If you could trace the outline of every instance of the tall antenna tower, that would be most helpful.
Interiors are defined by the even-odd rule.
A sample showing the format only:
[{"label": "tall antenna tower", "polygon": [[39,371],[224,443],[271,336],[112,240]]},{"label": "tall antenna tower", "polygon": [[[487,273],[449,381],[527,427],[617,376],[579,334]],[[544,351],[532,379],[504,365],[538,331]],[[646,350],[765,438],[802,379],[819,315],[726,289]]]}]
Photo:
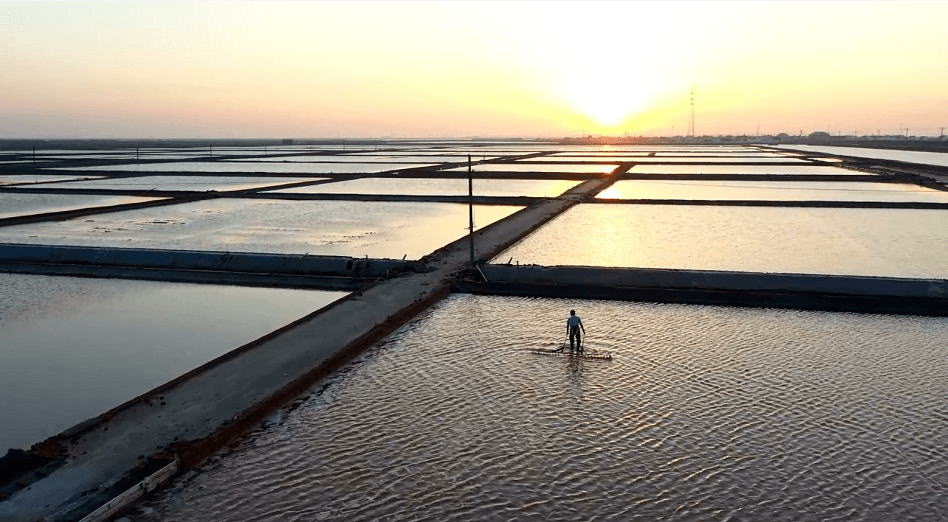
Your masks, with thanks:
[{"label": "tall antenna tower", "polygon": [[695,137],[695,89],[693,84],[690,89],[690,115],[688,131],[688,137]]}]

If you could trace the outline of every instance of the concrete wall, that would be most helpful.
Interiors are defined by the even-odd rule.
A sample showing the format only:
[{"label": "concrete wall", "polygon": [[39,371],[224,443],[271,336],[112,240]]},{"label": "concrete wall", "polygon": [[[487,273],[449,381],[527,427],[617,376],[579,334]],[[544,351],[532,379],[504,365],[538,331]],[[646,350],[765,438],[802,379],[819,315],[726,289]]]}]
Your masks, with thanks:
[{"label": "concrete wall", "polygon": [[0,243],[0,269],[4,263],[13,264],[34,263],[71,265],[92,265],[108,267],[129,267],[155,269],[200,270],[257,273],[277,273],[287,275],[316,275],[350,277],[381,277],[412,270],[417,266],[416,262],[384,259],[367,259],[338,256],[321,256],[177,250],[36,245]]},{"label": "concrete wall", "polygon": [[639,268],[615,268],[572,266],[545,267],[541,266],[485,265],[481,269],[490,282],[502,283],[595,287],[623,287],[680,289],[765,291],[895,297],[917,297],[948,298],[948,280],[828,275],[763,273]]}]

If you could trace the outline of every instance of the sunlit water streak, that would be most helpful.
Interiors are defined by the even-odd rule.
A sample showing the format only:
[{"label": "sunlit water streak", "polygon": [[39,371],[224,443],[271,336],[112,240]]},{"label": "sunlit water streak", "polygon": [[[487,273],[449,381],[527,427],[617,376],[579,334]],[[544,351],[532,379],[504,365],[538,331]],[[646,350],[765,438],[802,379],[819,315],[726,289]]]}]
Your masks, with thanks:
[{"label": "sunlit water streak", "polygon": [[764,272],[886,276],[944,279],[948,273],[948,210],[746,207],[612,204],[580,204],[568,210],[496,257],[495,262],[506,262],[511,259],[521,264],[667,268]]},{"label": "sunlit water streak", "polygon": [[[452,295],[313,389],[295,408],[284,410],[198,471],[184,477],[132,512],[131,518],[150,520],[588,520],[608,518],[620,520],[939,520],[946,515],[944,496],[948,475],[945,397],[948,393],[948,367],[944,343],[948,330],[945,319],[693,306],[489,297]],[[615,353],[613,362],[581,361],[525,354],[527,348],[558,346],[568,308],[577,308],[589,331],[589,347]]]},{"label": "sunlit water streak", "polygon": [[[615,164],[552,164],[520,163],[483,163],[472,168],[474,172],[486,171],[499,172],[539,172],[562,173],[580,173],[607,174],[618,168],[620,160],[616,160]],[[452,172],[467,171],[467,167],[458,167],[443,170],[446,172]],[[613,161],[610,159],[604,161]]]},{"label": "sunlit water streak", "polygon": [[834,146],[790,145],[782,145],[778,147],[821,153],[837,154],[858,157],[891,160],[930,165],[948,166],[948,153],[942,152],[910,151],[903,150]]},{"label": "sunlit water streak", "polygon": [[[431,195],[467,196],[469,192],[468,179],[428,179],[414,178],[396,179],[362,178],[359,179],[285,189],[273,191],[280,193],[325,193]],[[520,180],[474,179],[472,183],[473,193],[478,196],[517,196],[554,197],[579,184],[579,181],[561,180]]]},{"label": "sunlit water streak", "polygon": [[[417,259],[463,236],[468,225],[468,206],[463,204],[441,203],[335,201],[292,201],[259,199],[218,198],[208,200],[80,217],[69,220],[10,226],[0,229],[0,242],[115,247],[128,247],[351,256]],[[475,230],[520,210],[518,206],[474,205]]]},{"label": "sunlit water streak", "polygon": [[43,188],[92,189],[121,190],[152,190],[197,191],[228,191],[264,187],[295,182],[324,180],[329,178],[292,178],[270,177],[265,178],[234,176],[135,176],[133,177],[113,178],[45,184]]},{"label": "sunlit water streak", "polygon": [[[335,155],[303,156],[290,156],[246,159],[237,161],[252,163],[293,162],[372,162],[395,163],[405,162],[424,163],[467,162],[467,156],[457,155],[446,155],[398,153],[378,154],[368,155],[364,153],[349,155],[339,154]],[[487,159],[480,156],[471,158],[475,161],[482,159]],[[497,156],[488,156],[492,159]]]},{"label": "sunlit water streak", "polygon": [[749,174],[772,175],[836,175],[841,176],[864,175],[872,175],[865,172],[832,166],[812,165],[777,165],[773,166],[757,165],[719,165],[709,164],[705,165],[645,164],[640,164],[632,167],[629,172],[633,174]]},{"label": "sunlit water streak", "polygon": [[0,175],[0,185],[15,185],[41,183],[57,181],[63,181],[102,178],[99,176],[83,176],[79,177],[75,176],[55,175]]},{"label": "sunlit water streak", "polygon": [[27,193],[1,193],[0,198],[0,218],[70,210],[93,207],[153,201],[161,198],[154,198],[123,196],[76,195]]},{"label": "sunlit water streak", "polygon": [[794,201],[814,200],[857,201],[879,201],[948,202],[948,192],[941,191],[910,184],[892,183],[844,182],[821,182],[737,181],[655,180],[620,180],[598,195],[599,198],[634,199],[682,199],[705,200],[771,200]]}]

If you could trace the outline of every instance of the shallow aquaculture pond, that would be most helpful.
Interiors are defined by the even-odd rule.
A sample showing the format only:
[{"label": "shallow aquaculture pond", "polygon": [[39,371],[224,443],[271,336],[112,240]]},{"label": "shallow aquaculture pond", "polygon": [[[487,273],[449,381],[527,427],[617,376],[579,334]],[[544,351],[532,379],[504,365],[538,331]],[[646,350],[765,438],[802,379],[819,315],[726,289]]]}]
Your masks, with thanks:
[{"label": "shallow aquaculture pond", "polygon": [[[325,255],[402,259],[417,259],[463,236],[468,224],[468,206],[458,203],[372,202],[354,201],[297,201],[269,199],[217,199],[88,216],[62,221],[0,227],[0,242],[92,246],[102,246]],[[475,226],[483,227],[520,209],[516,206],[475,205]]]},{"label": "shallow aquaculture pond", "polygon": [[496,257],[494,262],[507,262],[511,257],[521,264],[671,268],[763,272],[832,274],[933,278],[945,278],[948,273],[948,210],[751,207],[666,205],[580,204],[562,214]]},{"label": "shallow aquaculture pond", "polygon": [[106,411],[231,350],[267,334],[346,295],[342,292],[299,290],[13,274],[0,274],[0,398],[0,417],[17,421],[0,423],[0,454],[10,447],[24,448]]},{"label": "shallow aquaculture pond", "polygon": [[[943,343],[948,327],[943,319],[697,306],[488,297],[457,294],[440,303],[333,376],[317,384],[295,409],[280,411],[241,443],[133,510],[134,519],[171,521],[272,519],[313,520],[803,520],[937,520],[944,514],[943,483],[948,467],[941,455],[948,440],[942,414],[948,371]],[[613,352],[613,361],[580,361],[527,354],[527,348],[558,346],[568,309],[577,308],[589,332],[588,347]]]}]

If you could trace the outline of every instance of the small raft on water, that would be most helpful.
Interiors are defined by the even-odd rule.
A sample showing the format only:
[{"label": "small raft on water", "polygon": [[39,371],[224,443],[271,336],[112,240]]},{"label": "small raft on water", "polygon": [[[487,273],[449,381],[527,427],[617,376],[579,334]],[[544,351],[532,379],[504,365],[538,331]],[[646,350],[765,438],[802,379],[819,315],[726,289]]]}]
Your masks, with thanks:
[{"label": "small raft on water", "polygon": [[530,349],[529,352],[533,354],[542,355],[546,355],[577,358],[587,359],[612,360],[612,354],[607,352],[587,351],[580,353],[572,353],[567,350],[556,349],[552,350],[544,349]]}]

